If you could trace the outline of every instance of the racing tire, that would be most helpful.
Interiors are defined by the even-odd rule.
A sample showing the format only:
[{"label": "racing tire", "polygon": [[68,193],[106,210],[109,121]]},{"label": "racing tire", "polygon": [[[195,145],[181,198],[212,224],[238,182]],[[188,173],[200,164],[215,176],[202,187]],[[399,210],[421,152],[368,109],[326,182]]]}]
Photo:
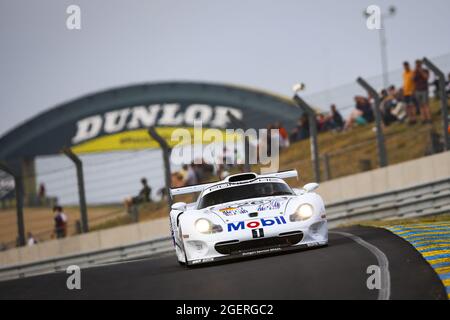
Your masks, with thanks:
[{"label": "racing tire", "polygon": [[181,240],[181,245],[180,249],[181,249],[185,259],[185,263],[181,262],[178,260],[179,264],[187,268],[189,267],[187,263],[187,258],[185,249],[183,240],[183,236],[181,227],[179,227],[179,233]]}]

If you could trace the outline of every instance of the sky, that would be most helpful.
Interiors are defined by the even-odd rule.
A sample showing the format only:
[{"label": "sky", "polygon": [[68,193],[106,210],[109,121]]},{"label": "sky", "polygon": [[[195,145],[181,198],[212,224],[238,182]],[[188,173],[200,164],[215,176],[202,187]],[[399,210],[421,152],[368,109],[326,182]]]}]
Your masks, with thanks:
[{"label": "sky", "polygon": [[[131,1],[53,0],[28,1],[18,0],[0,0],[0,135],[38,113],[63,102],[97,91],[119,86],[150,81],[191,80],[242,84],[291,96],[292,84],[300,81],[306,83],[306,94],[323,91],[353,81],[359,75],[375,76],[381,73],[378,32],[367,29],[363,11],[368,5],[377,4],[385,11],[392,4],[398,8],[398,14],[386,22],[390,69],[400,68],[402,60],[425,56],[437,56],[450,52],[450,18],[450,2],[446,0],[415,1],[401,0],[290,1],[257,0],[239,1],[192,0],[188,1],[160,0]],[[81,9],[81,30],[68,30],[66,26],[66,7],[76,3]]]}]

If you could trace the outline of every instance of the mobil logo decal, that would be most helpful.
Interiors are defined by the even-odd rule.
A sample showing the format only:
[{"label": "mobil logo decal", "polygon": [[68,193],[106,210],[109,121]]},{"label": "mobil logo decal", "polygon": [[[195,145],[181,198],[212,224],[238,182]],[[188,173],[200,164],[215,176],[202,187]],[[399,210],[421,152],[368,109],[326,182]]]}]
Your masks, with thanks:
[{"label": "mobil logo decal", "polygon": [[248,221],[242,221],[235,223],[228,223],[228,232],[243,230],[248,229],[255,229],[263,227],[267,227],[275,225],[281,225],[286,224],[286,221],[283,216],[279,216],[281,217],[276,217],[272,219],[263,219]]}]

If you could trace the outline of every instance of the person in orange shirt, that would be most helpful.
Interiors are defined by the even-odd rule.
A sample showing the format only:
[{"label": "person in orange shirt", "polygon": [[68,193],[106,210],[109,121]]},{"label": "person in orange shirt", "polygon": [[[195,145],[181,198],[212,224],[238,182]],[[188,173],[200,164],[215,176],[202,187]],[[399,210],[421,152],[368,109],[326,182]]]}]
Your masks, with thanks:
[{"label": "person in orange shirt", "polygon": [[403,65],[404,69],[403,76],[403,87],[404,101],[406,105],[407,110],[407,114],[410,124],[416,124],[416,108],[414,104],[414,96],[415,90],[414,73],[413,69],[412,71],[408,62],[404,62]]}]

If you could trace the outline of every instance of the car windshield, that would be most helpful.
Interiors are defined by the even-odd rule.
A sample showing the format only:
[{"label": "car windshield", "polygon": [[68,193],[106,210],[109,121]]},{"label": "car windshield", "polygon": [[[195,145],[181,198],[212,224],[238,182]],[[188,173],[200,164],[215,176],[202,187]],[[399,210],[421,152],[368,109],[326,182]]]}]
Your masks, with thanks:
[{"label": "car windshield", "polygon": [[243,185],[227,188],[226,188],[211,192],[202,197],[199,202],[198,208],[201,209],[218,204],[247,199],[263,197],[285,195],[293,195],[294,193],[288,185],[284,183],[271,183],[259,183]]}]

